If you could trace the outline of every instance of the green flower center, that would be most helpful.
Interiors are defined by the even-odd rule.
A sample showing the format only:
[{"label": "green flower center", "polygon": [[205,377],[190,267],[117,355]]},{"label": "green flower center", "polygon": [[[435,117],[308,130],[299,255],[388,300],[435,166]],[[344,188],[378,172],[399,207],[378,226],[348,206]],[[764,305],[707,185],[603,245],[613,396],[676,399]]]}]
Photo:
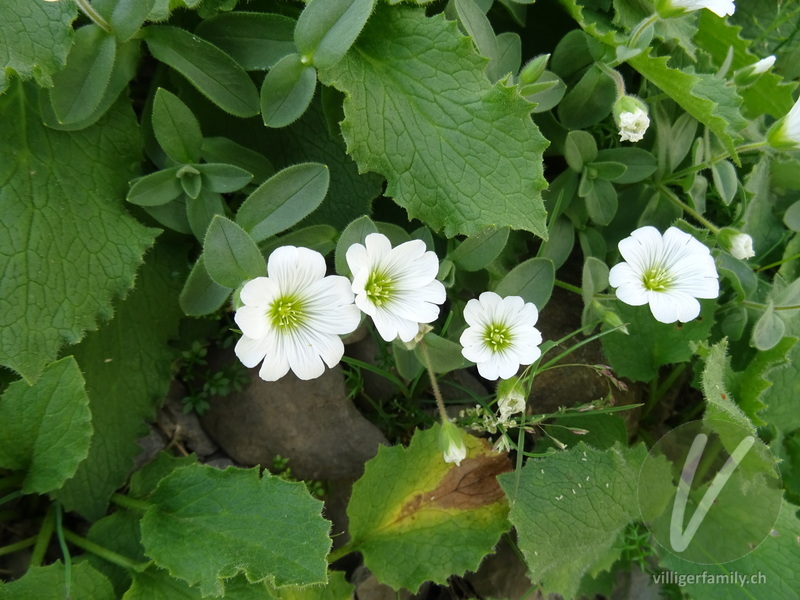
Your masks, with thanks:
[{"label": "green flower center", "polygon": [[487,326],[484,335],[484,342],[490,347],[493,352],[500,352],[507,348],[511,345],[512,339],[510,328],[503,324],[491,324]]},{"label": "green flower center", "polygon": [[393,280],[384,274],[378,272],[374,272],[370,274],[365,286],[365,292],[368,299],[376,306],[381,306],[391,299],[394,289]]},{"label": "green flower center", "polygon": [[277,328],[286,330],[295,328],[300,325],[305,317],[303,309],[303,302],[296,297],[288,296],[284,296],[274,301],[268,312],[268,317],[273,326]]},{"label": "green flower center", "polygon": [[662,292],[667,290],[673,282],[673,277],[667,269],[661,266],[652,266],[643,274],[642,281],[644,288],[650,291]]}]

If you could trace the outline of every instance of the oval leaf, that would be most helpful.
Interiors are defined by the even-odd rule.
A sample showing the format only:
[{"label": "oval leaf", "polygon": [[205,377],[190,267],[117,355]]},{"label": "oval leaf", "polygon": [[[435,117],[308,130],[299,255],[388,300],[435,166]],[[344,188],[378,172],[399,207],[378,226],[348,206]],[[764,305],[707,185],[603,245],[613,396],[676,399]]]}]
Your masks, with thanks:
[{"label": "oval leaf", "polygon": [[318,68],[323,69],[331,66],[341,59],[355,41],[371,14],[375,0],[314,0],[308,4],[299,17],[294,33],[294,40],[299,53],[310,57],[312,64]]},{"label": "oval leaf", "polygon": [[224,287],[235,288],[243,281],[257,277],[266,275],[266,264],[264,258],[253,240],[243,229],[227,218],[218,215],[213,218],[205,237],[203,254],[208,273],[215,282]]},{"label": "oval leaf", "polygon": [[260,102],[262,117],[265,125],[277,128],[287,126],[299,118],[304,113],[311,101],[316,87],[316,72],[315,68],[302,62],[299,54],[291,54],[280,60],[270,71],[264,79],[261,89]]},{"label": "oval leaf", "polygon": [[468,238],[461,243],[448,257],[459,268],[466,271],[477,271],[487,266],[501,253],[505,246],[510,232],[508,226],[497,229],[490,229]]},{"label": "oval leaf", "polygon": [[752,345],[759,350],[764,351],[769,350],[779,343],[783,336],[785,331],[785,325],[783,321],[775,312],[772,302],[770,302],[767,308],[755,324],[752,335]]},{"label": "oval leaf", "polygon": [[212,192],[221,193],[230,193],[239,190],[248,184],[253,178],[252,174],[241,168],[232,165],[220,163],[209,163],[205,164],[195,165],[201,175],[203,188]]},{"label": "oval leaf", "polygon": [[329,183],[329,172],[327,166],[319,163],[304,163],[284,169],[266,181],[247,198],[237,213],[236,222],[258,243],[294,225],[318,207],[326,195]]},{"label": "oval leaf", "polygon": [[514,295],[522,297],[526,302],[531,302],[540,310],[545,306],[551,295],[555,279],[555,268],[552,260],[545,258],[532,258],[520,264],[503,277],[494,290],[500,296],[509,296]]},{"label": "oval leaf", "polygon": [[377,233],[378,229],[374,222],[367,216],[362,216],[350,223],[342,232],[337,244],[335,252],[335,266],[337,273],[343,276],[349,277],[351,273],[346,260],[346,253],[348,248],[353,244],[357,243],[364,244],[366,236],[372,233]]},{"label": "oval leaf", "polygon": [[199,162],[203,139],[199,123],[192,112],[186,104],[176,96],[163,88],[159,88],[156,92],[153,102],[152,125],[153,131],[160,146],[169,157],[180,163],[194,163]]},{"label": "oval leaf", "polygon": [[203,188],[196,199],[189,200],[186,204],[186,208],[187,218],[192,232],[198,240],[203,241],[209,226],[215,215],[225,215],[225,205],[220,194],[213,192]]},{"label": "oval leaf", "polygon": [[119,41],[124,42],[130,38],[137,32],[144,22],[155,4],[155,0],[118,0],[111,15],[110,23],[113,29],[115,35]]},{"label": "oval leaf", "polygon": [[180,181],[176,175],[180,167],[172,167],[143,176],[133,182],[126,200],[134,204],[142,206],[157,206],[165,204],[179,196],[183,191]]},{"label": "oval leaf", "polygon": [[213,313],[223,305],[231,293],[232,288],[222,286],[213,281],[208,273],[202,254],[195,264],[184,285],[179,297],[180,306],[186,315],[193,316],[203,316]]},{"label": "oval leaf", "polygon": [[232,58],[212,44],[180,28],[169,26],[149,26],[143,30],[144,38],[152,55],[157,59],[173,68],[184,76],[206,97],[226,112],[239,117],[250,117],[259,113],[258,91],[248,75]]}]

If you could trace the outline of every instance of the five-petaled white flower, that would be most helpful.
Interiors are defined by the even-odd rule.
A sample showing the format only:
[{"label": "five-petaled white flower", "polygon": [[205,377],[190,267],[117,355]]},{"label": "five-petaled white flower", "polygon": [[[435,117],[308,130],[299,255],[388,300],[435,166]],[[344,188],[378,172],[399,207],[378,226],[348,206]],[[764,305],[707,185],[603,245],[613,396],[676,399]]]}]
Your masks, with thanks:
[{"label": "five-petaled white flower", "polygon": [[622,112],[619,116],[619,129],[620,141],[625,141],[638,142],[643,138],[650,124],[649,115],[640,108],[636,108],[635,112]]},{"label": "five-petaled white flower", "polygon": [[439,306],[446,298],[445,286],[436,279],[440,264],[435,253],[427,250],[424,241],[412,240],[393,248],[388,238],[379,232],[367,235],[364,245],[357,243],[347,248],[346,259],[353,276],[352,289],[356,295],[355,303],[361,310],[372,318],[378,332],[385,341],[392,341],[399,337],[402,342],[411,342],[420,331],[420,325],[434,321],[439,316]]},{"label": "five-petaled white flower", "polygon": [[265,381],[276,381],[291,369],[298,378],[305,380],[317,378],[323,373],[325,364],[332,368],[340,361],[345,349],[339,335],[353,332],[360,322],[360,312],[353,302],[353,295],[349,280],[340,276],[326,276],[326,262],[320,253],[303,247],[284,246],[277,249],[270,255],[267,268],[268,276],[255,278],[244,285],[240,293],[243,306],[237,310],[234,319],[244,335],[235,345],[235,353],[245,366],[252,367],[263,361],[259,374]]},{"label": "five-petaled white flower", "polygon": [[534,327],[538,318],[538,309],[531,303],[526,303],[520,296],[510,296],[503,298],[493,292],[483,292],[478,299],[470,299],[464,310],[464,317],[469,326],[461,335],[460,340],[463,356],[476,364],[480,375],[488,380],[507,379],[515,375],[520,365],[530,365],[540,357],[541,352],[538,346],[543,341],[540,332]]},{"label": "five-petaled white flower", "polygon": [[707,247],[689,234],[671,226],[662,236],[658,230],[650,225],[636,230],[627,238],[620,241],[618,247],[625,261],[614,266],[609,272],[609,284],[617,289],[616,294],[621,301],[633,306],[648,304],[653,315],[660,322],[667,323],[691,321],[699,315],[700,305],[696,298],[716,298],[719,293],[719,282],[714,260]]},{"label": "five-petaled white flower", "polygon": [[774,148],[790,150],[795,149],[800,149],[800,97],[787,115],[775,123],[770,129],[767,134],[767,140]]},{"label": "five-petaled white flower", "polygon": [[735,10],[735,4],[734,0],[659,0],[658,5],[659,12],[665,15],[681,14],[685,12],[690,12],[702,9],[707,9],[713,12],[719,17],[723,17],[734,14]]}]

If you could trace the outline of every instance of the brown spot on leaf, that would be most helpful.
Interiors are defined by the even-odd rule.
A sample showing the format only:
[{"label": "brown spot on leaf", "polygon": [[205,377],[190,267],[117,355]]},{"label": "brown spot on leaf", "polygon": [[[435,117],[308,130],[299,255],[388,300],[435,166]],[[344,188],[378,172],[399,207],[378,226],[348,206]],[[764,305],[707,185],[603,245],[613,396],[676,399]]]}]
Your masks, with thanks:
[{"label": "brown spot on leaf", "polygon": [[497,502],[505,495],[496,479],[497,475],[514,470],[506,453],[464,459],[461,465],[448,470],[439,485],[432,491],[422,494],[418,494],[404,506],[398,518],[401,520],[424,508],[472,510]]}]

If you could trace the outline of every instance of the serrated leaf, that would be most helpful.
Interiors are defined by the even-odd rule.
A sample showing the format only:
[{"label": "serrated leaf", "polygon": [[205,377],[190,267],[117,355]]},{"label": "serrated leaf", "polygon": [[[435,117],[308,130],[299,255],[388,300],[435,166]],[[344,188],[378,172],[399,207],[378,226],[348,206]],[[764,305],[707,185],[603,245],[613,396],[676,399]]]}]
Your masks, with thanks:
[{"label": "serrated leaf", "polygon": [[741,98],[732,87],[726,85],[725,80],[707,74],[697,73],[691,68],[676,69],[668,66],[668,57],[653,57],[649,48],[637,56],[628,59],[628,63],[644,77],[664,92],[686,111],[714,132],[731,155],[737,161],[735,147],[742,139],[739,132],[747,125],[747,121],[743,118],[739,109]]},{"label": "serrated leaf", "polygon": [[114,319],[86,338],[73,352],[86,381],[94,432],[88,458],[80,464],[75,476],[54,494],[68,510],[75,510],[90,519],[97,519],[105,513],[109,497],[125,482],[141,449],[135,441],[148,431],[144,419],[153,419],[157,405],[163,400],[172,377],[171,364],[175,354],[167,342],[176,334],[181,313],[176,302],[185,268],[184,249],[165,242],[159,242],[139,271],[135,289],[116,307]]},{"label": "serrated leaf", "polygon": [[761,397],[766,407],[759,415],[762,419],[775,427],[778,433],[778,442],[787,433],[800,428],[800,413],[797,409],[797,399],[800,395],[800,376],[798,372],[800,365],[800,345],[794,344],[786,355],[786,361],[773,367],[765,374],[764,379],[771,384]]},{"label": "serrated leaf", "polygon": [[329,581],[324,587],[316,586],[299,587],[289,586],[271,591],[278,600],[351,600],[354,596],[355,587],[346,580],[345,575],[342,571],[331,571],[329,574]]},{"label": "serrated leaf", "polygon": [[[78,132],[57,132],[42,126],[35,108],[27,102],[25,88],[20,83],[0,99],[0,209],[4,224],[0,231],[0,296],[5,303],[0,315],[0,363],[14,369],[29,381],[35,380],[46,364],[54,360],[62,343],[76,343],[87,329],[95,328],[98,315],[109,316],[112,296],[123,294],[133,285],[134,274],[145,249],[152,244],[154,233],[127,215],[122,207],[132,166],[140,161],[141,149],[135,119],[130,107],[118,102],[96,125]],[[85,149],[92,148],[93,161],[86,160]]]},{"label": "serrated leaf", "polygon": [[22,487],[23,492],[43,494],[60,488],[66,480],[73,476],[80,462],[87,456],[92,434],[91,416],[83,379],[74,358],[67,357],[48,366],[35,385],[30,386],[23,381],[11,383],[0,399],[0,423],[5,423],[0,432],[0,466],[26,472]]},{"label": "serrated leaf", "polygon": [[575,596],[582,576],[611,551],[617,537],[630,522],[641,518],[637,502],[637,486],[639,471],[647,451],[643,444],[631,449],[615,447],[601,452],[580,442],[574,449],[556,453],[541,460],[529,460],[520,473],[509,473],[499,477],[500,485],[512,501],[509,517],[518,532],[518,544],[525,556],[532,582],[541,582],[543,594],[558,593],[567,598]]},{"label": "serrated leaf", "polygon": [[727,340],[722,340],[704,351],[705,361],[701,379],[703,393],[707,403],[704,415],[704,420],[711,420],[722,421],[734,424],[755,434],[755,428],[745,414],[734,401],[727,389],[725,381],[730,369],[728,359],[726,355],[727,349]]},{"label": "serrated leaf", "polygon": [[[0,600],[65,600],[67,588],[67,579],[64,565],[60,561],[44,567],[32,567],[21,578],[9,583],[0,583]],[[115,600],[116,596],[109,580],[85,561],[72,564],[69,580],[70,598],[90,598],[94,600]]]},{"label": "serrated leaf", "polygon": [[408,448],[380,446],[376,457],[366,463],[364,475],[354,485],[348,511],[352,547],[363,554],[365,564],[380,581],[395,588],[405,587],[414,592],[426,580],[442,583],[452,574],[476,569],[483,557],[492,550],[500,535],[508,529],[506,499],[495,479],[495,475],[512,469],[506,454],[492,454],[486,442],[465,435],[467,454],[460,467],[444,462],[439,442],[440,425],[427,430],[417,430]]},{"label": "serrated leaf", "polygon": [[152,122],[153,132],[160,146],[169,157],[179,163],[199,163],[203,138],[199,123],[188,106],[174,94],[162,88],[158,88],[152,103]]},{"label": "serrated leaf", "polygon": [[629,335],[617,330],[601,338],[604,351],[614,371],[621,376],[637,381],[649,381],[657,375],[659,367],[667,364],[685,362],[691,359],[693,353],[689,343],[706,340],[713,325],[714,303],[709,301],[701,301],[701,312],[698,318],[686,324],[676,323],[666,324],[656,321],[647,305],[634,307],[616,300],[613,309],[627,326]]},{"label": "serrated leaf", "polygon": [[308,56],[313,65],[321,69],[330,67],[343,57],[356,39],[370,16],[375,0],[316,0],[309,3],[298,18],[294,33],[294,40],[298,50],[302,54]]},{"label": "serrated leaf", "polygon": [[522,297],[526,302],[531,302],[540,310],[545,306],[551,295],[555,278],[555,270],[552,259],[544,258],[531,258],[518,265],[503,277],[494,290],[500,296],[507,296],[514,295]]},{"label": "serrated leaf", "polygon": [[308,107],[313,97],[317,80],[315,68],[302,62],[301,57],[295,52],[284,57],[272,68],[264,79],[260,94],[260,104],[263,122],[268,127],[280,128],[289,125],[298,119]]},{"label": "serrated leaf", "polygon": [[546,239],[545,212],[540,193],[546,184],[542,172],[542,153],[547,143],[529,117],[531,106],[518,95],[517,89],[490,85],[483,72],[484,62],[474,51],[469,39],[459,35],[455,23],[447,22],[441,14],[428,19],[422,9],[378,7],[351,50],[336,66],[319,72],[322,81],[346,93],[342,131],[350,152],[362,171],[376,171],[388,178],[387,194],[408,211],[410,218],[420,218],[434,229],[443,229],[447,237],[459,234],[472,235],[490,225],[526,229]]},{"label": "serrated leaf", "polygon": [[[322,503],[312,497],[303,483],[292,483],[267,475],[259,477],[259,468],[247,470],[232,468],[221,471],[206,465],[193,465],[176,470],[162,479],[149,499],[153,505],[142,518],[142,541],[148,555],[173,575],[199,587],[203,595],[222,595],[226,589],[223,580],[243,571],[250,582],[268,579],[276,585],[305,585],[326,582],[326,556],[332,544],[328,535],[330,523],[321,517]],[[196,544],[197,539],[205,540],[203,544]]]},{"label": "serrated leaf", "polygon": [[745,369],[736,380],[734,392],[739,399],[739,403],[742,409],[756,426],[761,426],[766,424],[758,414],[767,406],[763,402],[766,391],[774,384],[765,378],[768,373],[772,373],[774,369],[785,364],[788,359],[788,354],[797,342],[797,338],[786,338],[769,351],[757,353],[749,363]]},{"label": "serrated leaf", "polygon": [[293,36],[296,21],[286,16],[268,13],[244,12],[237,11],[217,15],[201,22],[195,32],[227,53],[246,70],[267,70],[288,54],[295,52]]},{"label": "serrated leaf", "polygon": [[0,34],[0,94],[6,92],[10,75],[15,72],[22,80],[34,78],[37,84],[43,87],[52,87],[52,76],[63,67],[70,49],[74,32],[71,24],[77,16],[77,8],[73,2],[31,2],[27,0],[5,0],[0,6],[0,20],[3,24]]},{"label": "serrated leaf", "polygon": [[212,44],[180,28],[164,25],[146,27],[143,31],[143,36],[150,51],[156,59],[170,66],[180,73],[206,97],[226,112],[239,117],[249,117],[259,113],[258,93],[255,86],[245,71],[229,56]]}]

